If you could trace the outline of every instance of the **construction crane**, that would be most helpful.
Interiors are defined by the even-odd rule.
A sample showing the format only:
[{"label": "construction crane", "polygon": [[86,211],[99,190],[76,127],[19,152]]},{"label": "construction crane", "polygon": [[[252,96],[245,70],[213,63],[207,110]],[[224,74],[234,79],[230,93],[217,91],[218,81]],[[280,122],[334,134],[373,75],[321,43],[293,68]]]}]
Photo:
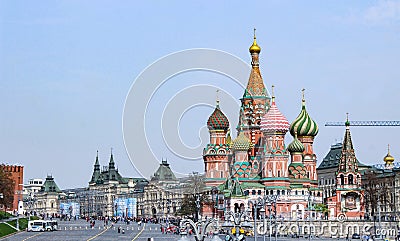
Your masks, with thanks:
[{"label": "construction crane", "polygon": [[[349,121],[351,127],[352,126],[400,126],[400,121]],[[345,126],[345,123],[347,122],[327,122],[326,121],[325,126]]]}]

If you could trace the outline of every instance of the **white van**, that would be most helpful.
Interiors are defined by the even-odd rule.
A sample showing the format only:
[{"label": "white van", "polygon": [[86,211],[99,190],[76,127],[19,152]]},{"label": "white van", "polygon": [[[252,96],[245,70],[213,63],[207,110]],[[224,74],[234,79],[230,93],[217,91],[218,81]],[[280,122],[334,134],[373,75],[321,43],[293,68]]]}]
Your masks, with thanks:
[{"label": "white van", "polygon": [[54,220],[48,220],[46,221],[46,225],[47,229],[49,227],[51,227],[51,231],[55,231],[58,230],[58,222]]},{"label": "white van", "polygon": [[27,231],[30,232],[30,231],[34,232],[53,231],[58,229],[58,225],[57,221],[43,220],[32,220],[34,221],[29,221],[28,224]]}]

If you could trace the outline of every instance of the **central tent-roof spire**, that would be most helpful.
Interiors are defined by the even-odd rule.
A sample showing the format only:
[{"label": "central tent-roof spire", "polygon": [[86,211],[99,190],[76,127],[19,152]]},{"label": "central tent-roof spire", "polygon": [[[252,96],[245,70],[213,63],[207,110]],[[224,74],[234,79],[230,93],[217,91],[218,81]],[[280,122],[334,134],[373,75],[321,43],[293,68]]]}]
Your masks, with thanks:
[{"label": "central tent-roof spire", "polygon": [[251,55],[252,59],[251,63],[252,67],[248,83],[245,92],[244,97],[249,97],[253,98],[262,97],[264,98],[267,97],[266,91],[260,71],[259,66],[259,54],[261,50],[256,41],[255,28],[254,29],[254,37],[253,44],[250,46],[249,51]]}]

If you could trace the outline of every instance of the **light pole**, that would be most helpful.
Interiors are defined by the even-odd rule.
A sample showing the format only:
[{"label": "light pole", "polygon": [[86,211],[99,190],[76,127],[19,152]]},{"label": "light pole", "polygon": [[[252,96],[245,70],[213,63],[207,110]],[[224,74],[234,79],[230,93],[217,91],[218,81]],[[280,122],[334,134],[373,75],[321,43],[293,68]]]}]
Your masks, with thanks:
[{"label": "light pole", "polygon": [[[263,209],[259,211],[262,212],[263,212],[264,218],[265,220],[265,211],[264,207],[266,203],[267,199],[266,196],[264,198],[260,197],[256,198],[258,199],[250,200],[248,201],[249,207],[251,203],[253,208],[254,224],[254,229],[253,227],[254,233],[255,241],[257,241],[257,231],[256,227],[257,217],[257,212],[258,208],[262,208]],[[265,234],[264,236],[264,241],[265,239]],[[265,232],[265,227],[264,230]]]},{"label": "light pole", "polygon": [[274,216],[275,234],[275,241],[277,240],[277,235],[276,218],[276,204],[278,197],[279,196],[275,194],[271,194],[264,197],[266,203],[268,207],[269,215],[269,240],[271,241],[272,235],[272,219],[271,221],[272,215],[272,207],[274,207]]},{"label": "light pole", "polygon": [[309,231],[308,240],[310,241],[311,239],[311,205],[312,207],[311,200],[312,202],[311,197],[311,191],[309,190],[308,202],[309,218]]},{"label": "light pole", "polygon": [[197,217],[196,216],[198,222],[199,219],[200,221],[200,207],[201,207],[200,203],[201,205],[200,200],[200,194],[196,194],[196,202],[195,200],[196,205]]},{"label": "light pole", "polygon": [[215,186],[214,186],[211,191],[212,197],[213,202],[214,200],[213,215],[214,219],[216,217],[218,217],[217,213],[216,209],[217,211],[218,199],[218,188]]},{"label": "light pole", "polygon": [[264,227],[263,232],[263,241],[265,241],[265,230],[266,232],[265,223],[265,215],[266,211],[264,207],[264,204],[260,210],[261,215],[262,213],[263,223],[264,223],[263,226]]}]

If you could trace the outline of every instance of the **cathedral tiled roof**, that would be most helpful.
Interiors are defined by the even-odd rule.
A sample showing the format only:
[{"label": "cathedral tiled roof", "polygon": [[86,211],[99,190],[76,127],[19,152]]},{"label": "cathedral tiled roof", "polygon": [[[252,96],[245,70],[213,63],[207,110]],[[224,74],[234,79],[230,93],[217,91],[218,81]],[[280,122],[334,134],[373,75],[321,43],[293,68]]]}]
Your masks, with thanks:
[{"label": "cathedral tiled roof", "polygon": [[229,127],[229,121],[228,119],[220,109],[218,102],[214,111],[210,116],[207,122],[207,125],[209,130],[224,130],[226,131]]},{"label": "cathedral tiled roof", "polygon": [[284,115],[280,112],[275,103],[275,99],[276,98],[272,97],[272,103],[269,110],[268,111],[263,117],[261,120],[261,130],[265,133],[286,133],[289,129],[290,126],[288,121]]},{"label": "cathedral tiled roof", "polygon": [[242,151],[246,151],[250,149],[252,145],[252,144],[249,139],[245,136],[243,131],[240,131],[239,135],[238,136],[233,142],[232,144],[232,148],[235,150]]}]

